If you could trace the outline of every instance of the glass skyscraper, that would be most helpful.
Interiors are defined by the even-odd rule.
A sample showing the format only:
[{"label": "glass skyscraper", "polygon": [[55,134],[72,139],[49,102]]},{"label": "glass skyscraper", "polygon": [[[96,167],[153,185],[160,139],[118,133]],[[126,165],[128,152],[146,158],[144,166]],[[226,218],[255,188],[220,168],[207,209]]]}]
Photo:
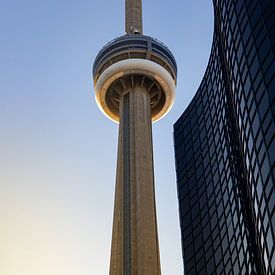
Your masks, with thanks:
[{"label": "glass skyscraper", "polygon": [[214,12],[214,33],[210,59],[204,76],[200,86],[192,101],[174,126],[174,140],[183,256],[185,274],[275,274],[275,146],[275,65],[274,61],[275,39],[275,0],[213,0]]}]

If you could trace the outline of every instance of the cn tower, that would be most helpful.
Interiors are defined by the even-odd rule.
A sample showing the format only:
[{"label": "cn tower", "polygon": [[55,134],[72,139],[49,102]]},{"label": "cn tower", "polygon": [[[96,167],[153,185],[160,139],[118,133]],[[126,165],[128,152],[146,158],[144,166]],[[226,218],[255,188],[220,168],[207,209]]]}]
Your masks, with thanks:
[{"label": "cn tower", "polygon": [[170,110],[174,102],[177,70],[176,61],[169,49],[162,43],[151,37],[143,35],[142,16],[142,0],[125,0],[125,28],[126,34],[113,40],[103,47],[96,57],[93,67],[94,86],[96,101],[102,112],[109,118],[119,124],[119,132],[114,211],[110,267],[110,275],[157,275],[161,273],[157,227],[153,162],[152,129],[152,122],[159,120]]}]

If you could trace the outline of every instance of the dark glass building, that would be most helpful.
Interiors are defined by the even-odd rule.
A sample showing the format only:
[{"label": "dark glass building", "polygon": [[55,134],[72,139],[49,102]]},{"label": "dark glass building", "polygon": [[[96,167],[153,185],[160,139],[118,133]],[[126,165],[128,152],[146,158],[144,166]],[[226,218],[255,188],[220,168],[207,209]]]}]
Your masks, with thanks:
[{"label": "dark glass building", "polygon": [[209,63],[200,86],[193,100],[174,126],[174,140],[183,256],[185,274],[275,274],[275,161],[275,65],[274,60],[275,38],[275,0],[213,0],[214,12],[214,35]]}]

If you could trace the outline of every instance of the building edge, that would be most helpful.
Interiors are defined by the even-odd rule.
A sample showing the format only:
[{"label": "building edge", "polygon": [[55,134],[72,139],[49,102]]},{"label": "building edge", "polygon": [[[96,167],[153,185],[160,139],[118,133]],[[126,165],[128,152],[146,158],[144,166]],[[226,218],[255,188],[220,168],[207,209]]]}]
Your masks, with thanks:
[{"label": "building edge", "polygon": [[[238,120],[242,117],[238,100],[238,93],[235,88],[230,87],[231,93],[231,108],[235,117],[232,121],[235,126],[238,130],[237,138],[239,151],[238,155],[243,163],[240,174],[242,177],[243,175],[248,179],[240,181],[248,182],[245,186],[245,190],[241,190],[237,178],[235,183],[236,187],[235,197],[239,196],[240,191],[239,207],[242,218],[247,223],[247,217],[249,213],[253,219],[248,222],[249,226],[245,225],[242,230],[247,230],[247,239],[249,243],[246,251],[250,254],[252,264],[246,263],[244,270],[249,268],[258,274],[270,274],[275,271],[274,238],[274,206],[271,199],[275,199],[274,188],[272,190],[272,180],[274,183],[274,174],[272,174],[272,167],[274,171],[274,159],[271,152],[275,153],[274,142],[274,113],[271,107],[274,102],[274,90],[272,98],[272,87],[274,87],[274,77],[266,81],[266,75],[269,71],[263,69],[263,64],[259,52],[261,45],[257,45],[255,30],[252,26],[257,29],[257,22],[263,21],[265,29],[264,40],[268,40],[269,44],[266,55],[274,61],[274,38],[272,42],[271,29],[274,24],[266,22],[268,18],[270,22],[274,16],[274,3],[271,1],[253,1],[249,4],[246,0],[233,3],[227,5],[224,1],[219,2],[214,0],[214,30],[210,56],[206,70],[198,89],[195,95],[183,113],[174,124],[174,140],[177,180],[177,188],[179,200],[180,220],[182,235],[182,244],[183,256],[186,254],[183,235],[183,223],[187,224],[182,218],[182,214],[183,208],[180,201],[181,193],[180,189],[182,180],[179,175],[181,166],[180,161],[176,159],[180,151],[185,151],[185,145],[180,147],[179,143],[184,143],[184,134],[179,132],[180,125],[184,119],[191,121],[189,113],[192,108],[197,105],[197,101],[205,87],[205,79],[209,76],[215,52],[215,48],[219,46],[219,62],[225,62],[223,69],[226,67],[229,74],[229,79],[223,79],[223,84],[233,86],[235,79],[231,80],[234,73],[230,65],[225,63],[230,61],[228,56],[226,56],[226,48],[231,46],[228,42],[228,37],[222,37],[224,29],[221,28],[221,22],[219,18],[230,9],[233,15],[240,13],[244,13],[243,18],[249,15],[258,16],[258,19],[253,24],[252,19],[242,18],[242,21],[247,20],[247,24],[250,28],[250,39],[253,42],[246,42],[253,48],[257,50],[254,59],[258,59],[260,66],[258,73],[262,73],[262,79],[256,88],[253,82],[250,88],[252,91],[256,106],[257,106],[255,89],[264,83],[265,85],[263,94],[261,98],[267,97],[269,101],[269,106],[264,116],[258,118],[264,123],[268,115],[271,118],[269,122],[270,127],[267,131],[271,132],[268,143],[265,136],[262,141],[266,147],[266,155],[269,162],[269,172],[259,170],[259,176],[257,179],[261,178],[262,184],[264,189],[269,188],[269,193],[263,193],[260,202],[267,207],[266,212],[269,221],[265,221],[268,225],[263,229],[261,228],[264,221],[260,214],[256,214],[258,206],[253,206],[259,202],[256,194],[258,185],[256,181],[251,180],[252,172],[251,165],[248,165],[246,160],[248,156],[247,152],[242,152],[243,148],[247,148],[248,144],[246,138],[243,134],[243,126]],[[252,75],[253,66],[247,68],[250,79]],[[198,272],[196,258],[192,267]],[[272,71],[272,64],[269,64],[268,69]],[[236,162],[231,169],[236,169]],[[223,72],[223,78],[225,78],[227,73]],[[246,55],[245,48],[242,55]],[[265,182],[263,179],[263,174],[265,174]],[[214,45],[219,40],[219,45]],[[231,164],[237,160],[231,160]],[[214,264],[217,264],[214,256]],[[251,126],[249,130],[254,131]],[[230,140],[234,143],[232,136]],[[267,168],[261,166],[262,170]],[[231,18],[228,24],[231,25]],[[245,91],[244,86],[240,87]],[[267,28],[267,24],[272,27]],[[180,130],[184,133],[184,128]],[[270,245],[270,240],[274,243]],[[188,269],[185,274],[189,274]],[[234,18],[239,24],[238,19]],[[237,28],[241,28],[238,24]],[[264,235],[264,239],[260,236]],[[231,152],[231,155],[236,154]],[[256,137],[254,141],[256,144]]]}]

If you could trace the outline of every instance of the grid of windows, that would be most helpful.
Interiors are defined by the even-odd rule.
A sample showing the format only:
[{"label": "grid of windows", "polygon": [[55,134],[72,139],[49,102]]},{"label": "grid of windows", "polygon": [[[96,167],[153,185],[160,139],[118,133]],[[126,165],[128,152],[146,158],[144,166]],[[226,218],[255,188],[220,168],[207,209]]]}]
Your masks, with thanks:
[{"label": "grid of windows", "polygon": [[275,160],[275,82],[274,77],[275,65],[274,61],[275,33],[275,2],[270,0],[236,0],[232,1],[214,0],[215,28],[211,54],[206,72],[199,89],[189,106],[174,126],[174,133],[176,165],[185,274],[275,274],[275,214]]}]

